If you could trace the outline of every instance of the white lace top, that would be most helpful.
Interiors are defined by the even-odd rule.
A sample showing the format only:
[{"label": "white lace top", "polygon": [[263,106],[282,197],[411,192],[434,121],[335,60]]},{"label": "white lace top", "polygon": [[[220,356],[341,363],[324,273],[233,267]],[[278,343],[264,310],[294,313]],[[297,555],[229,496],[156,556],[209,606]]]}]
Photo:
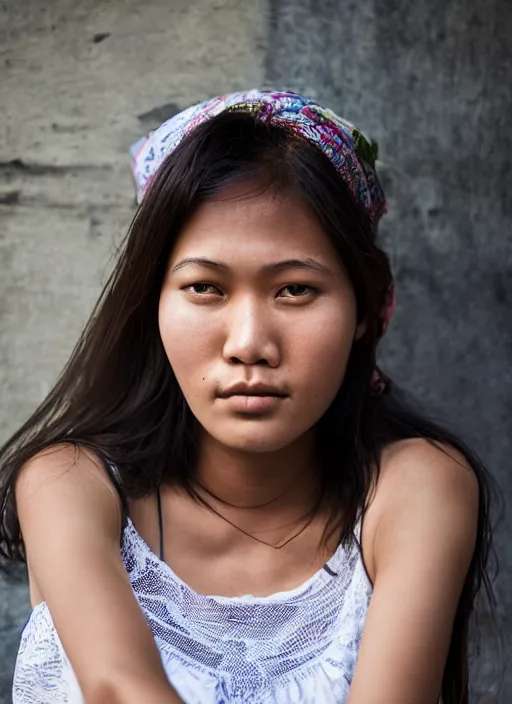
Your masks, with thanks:
[{"label": "white lace top", "polygon": [[[170,681],[186,704],[344,704],[353,675],[365,618],[371,594],[371,586],[365,571],[357,539],[351,548],[340,547],[324,567],[298,588],[265,597],[244,596],[234,597],[205,596],[195,592],[152,552],[128,518],[123,534],[122,555],[135,594],[149,622]],[[35,607],[23,631],[15,669],[13,687],[13,704],[82,704],[83,700],[77,680],[54,627],[48,606],[44,602]]]}]

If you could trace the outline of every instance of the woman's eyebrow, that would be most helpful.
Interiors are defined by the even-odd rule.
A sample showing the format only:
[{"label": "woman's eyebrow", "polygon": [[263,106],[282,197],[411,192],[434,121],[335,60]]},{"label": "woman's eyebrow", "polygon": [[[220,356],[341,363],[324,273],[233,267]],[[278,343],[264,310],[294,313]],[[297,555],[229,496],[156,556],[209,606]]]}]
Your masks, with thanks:
[{"label": "woman's eyebrow", "polygon": [[305,258],[303,259],[288,259],[270,263],[263,266],[262,269],[269,272],[276,273],[290,269],[299,269],[312,271],[326,275],[332,276],[334,272],[330,268],[311,258]]},{"label": "woman's eyebrow", "polygon": [[[290,269],[297,269],[313,271],[324,275],[333,276],[333,271],[326,266],[311,258],[306,258],[302,259],[289,259],[273,262],[269,262],[261,267],[262,271],[266,273],[278,273]],[[171,270],[173,273],[188,266],[200,266],[220,270],[229,271],[230,267],[227,264],[209,259],[205,257],[190,257],[181,260],[173,266]]]},{"label": "woman's eyebrow", "polygon": [[199,266],[217,269],[221,269],[226,270],[230,268],[227,265],[214,261],[204,257],[191,257],[189,258],[185,258],[181,260],[172,267],[171,272],[173,273],[188,266]]}]

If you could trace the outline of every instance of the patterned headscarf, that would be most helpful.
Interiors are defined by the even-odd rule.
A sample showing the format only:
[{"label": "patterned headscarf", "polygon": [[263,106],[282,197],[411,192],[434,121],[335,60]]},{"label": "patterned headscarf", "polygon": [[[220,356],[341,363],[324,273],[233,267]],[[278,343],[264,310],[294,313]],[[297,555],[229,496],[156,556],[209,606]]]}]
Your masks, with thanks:
[{"label": "patterned headscarf", "polygon": [[252,90],[214,98],[188,108],[166,121],[146,139],[134,146],[133,169],[139,203],[145,190],[161,163],[196,126],[225,111],[235,111],[250,112],[260,119],[286,128],[320,148],[329,159],[347,184],[354,199],[363,206],[369,216],[374,228],[386,210],[386,201],[375,171],[375,162],[378,155],[377,146],[374,142],[369,142],[359,130],[327,108],[321,106],[311,100],[292,93]]},{"label": "patterned headscarf", "polygon": [[[377,144],[368,140],[361,131],[329,109],[319,105],[312,100],[290,92],[262,91],[256,89],[245,92],[239,92],[214,98],[192,106],[167,120],[156,130],[131,147],[132,165],[139,204],[162,162],[195,127],[225,111],[236,111],[250,113],[259,119],[285,128],[317,147],[327,156],[347,185],[355,202],[365,209],[375,234],[380,219],[386,211],[386,200],[375,170],[375,163],[378,157]],[[394,288],[391,288],[381,315],[382,333],[386,330],[395,307]],[[382,381],[382,375],[378,375],[378,380]]]}]

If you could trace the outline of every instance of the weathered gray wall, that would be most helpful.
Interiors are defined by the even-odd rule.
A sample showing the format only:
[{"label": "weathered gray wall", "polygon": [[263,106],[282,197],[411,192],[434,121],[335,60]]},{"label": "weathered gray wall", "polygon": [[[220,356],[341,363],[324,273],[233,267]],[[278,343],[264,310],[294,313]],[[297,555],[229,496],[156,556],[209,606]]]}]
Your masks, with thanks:
[{"label": "weathered gray wall", "polygon": [[[488,462],[511,503],[512,481],[509,467],[512,448],[512,315],[512,208],[510,203],[512,143],[508,125],[512,111],[512,7],[507,0],[415,0],[255,0],[149,0],[143,4],[134,0],[53,0],[7,0],[0,8],[1,33],[0,136],[0,438],[7,437],[44,396],[66,358],[101,286],[114,245],[133,213],[133,195],[126,150],[131,141],[176,108],[217,93],[261,84],[286,87],[321,99],[379,139],[391,209],[381,233],[392,254],[399,286],[399,307],[383,352],[384,366],[430,408],[453,420]],[[29,611],[25,586],[0,585],[0,704],[9,702],[10,679],[20,628]],[[512,553],[504,524],[496,537],[503,572],[497,584],[501,631],[512,633]],[[485,631],[483,664],[475,679],[473,702],[511,702],[512,684],[509,673],[498,698],[490,636]]]}]

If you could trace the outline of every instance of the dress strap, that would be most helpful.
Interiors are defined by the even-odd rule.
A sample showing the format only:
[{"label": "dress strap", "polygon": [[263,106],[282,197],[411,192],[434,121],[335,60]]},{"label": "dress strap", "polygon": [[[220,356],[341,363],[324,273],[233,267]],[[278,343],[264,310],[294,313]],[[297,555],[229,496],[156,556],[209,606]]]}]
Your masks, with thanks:
[{"label": "dress strap", "polygon": [[163,519],[161,498],[160,487],[157,487],[157,504],[158,512],[159,534],[159,557],[161,561],[165,561],[164,552],[163,524]]},{"label": "dress strap", "polygon": [[373,587],[373,583],[366,566],[365,557],[363,553],[362,544],[362,533],[363,523],[365,515],[364,508],[359,514],[354,527],[353,533],[356,543],[357,549],[360,555],[361,562],[369,583]]},{"label": "dress strap", "polygon": [[106,471],[119,497],[121,505],[121,542],[122,544],[124,530],[126,525],[129,513],[127,498],[124,490],[120,471],[114,463],[104,460],[103,463]]}]

